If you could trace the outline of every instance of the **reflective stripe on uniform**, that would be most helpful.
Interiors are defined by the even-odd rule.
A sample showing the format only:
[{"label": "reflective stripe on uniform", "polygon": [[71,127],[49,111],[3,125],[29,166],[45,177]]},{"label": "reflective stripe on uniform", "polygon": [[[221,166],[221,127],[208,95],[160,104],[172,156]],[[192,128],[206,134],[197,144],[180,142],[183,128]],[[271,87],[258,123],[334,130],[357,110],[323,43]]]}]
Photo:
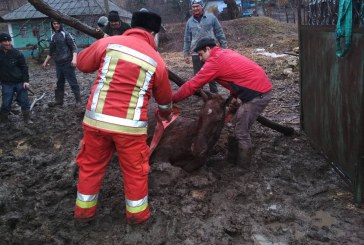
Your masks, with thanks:
[{"label": "reflective stripe on uniform", "polygon": [[83,122],[87,125],[94,127],[111,131],[116,132],[124,133],[139,134],[146,134],[147,130],[148,122],[144,121],[135,121],[127,119],[110,116],[97,113],[86,110],[85,115]]},{"label": "reflective stripe on uniform", "polygon": [[168,110],[172,107],[172,103],[165,105],[158,105],[158,108],[162,110]]},{"label": "reflective stripe on uniform", "polygon": [[119,51],[126,54],[136,57],[136,58],[144,61],[155,67],[157,66],[157,64],[155,60],[144,54],[128,47],[122,45],[116,44],[110,44],[109,46],[108,44],[108,49]]},{"label": "reflective stripe on uniform", "polygon": [[97,202],[98,194],[90,195],[88,195],[82,194],[78,192],[77,193],[76,205],[82,208],[90,208],[96,206]]},{"label": "reflective stripe on uniform", "polygon": [[96,111],[96,106],[97,106],[100,95],[100,92],[102,88],[106,82],[106,76],[109,68],[110,60],[111,62],[111,57],[108,57],[108,56],[104,58],[104,62],[101,71],[100,80],[98,81],[98,85],[95,90],[93,96],[92,100],[91,109],[92,111]]},{"label": "reflective stripe on uniform", "polygon": [[147,121],[128,120],[130,119],[121,118],[103,114],[94,112],[89,110],[86,110],[85,115],[86,116],[92,119],[96,119],[95,120],[123,126],[140,128],[149,126]]},{"label": "reflective stripe on uniform", "polygon": [[143,85],[139,91],[137,90],[138,86],[135,87],[133,93],[133,95],[137,93],[137,100],[135,110],[131,110],[132,107],[130,105],[129,108],[128,112],[129,116],[132,112],[133,116],[133,120],[137,120],[140,118],[141,112],[141,108],[143,107],[144,101],[144,96],[146,93],[148,89],[149,84],[154,72],[153,73],[148,71],[145,73],[140,73],[140,77],[139,75],[137,86],[142,80],[141,84],[143,84]]},{"label": "reflective stripe on uniform", "polygon": [[[116,132],[138,134],[146,134],[147,122],[145,121],[139,121],[144,103],[144,98],[148,90],[149,85],[153,75],[155,73],[157,64],[156,61],[148,56],[137,51],[121,45],[114,44],[110,44],[107,49],[98,84],[93,94],[91,106],[90,110],[85,113],[84,123],[91,126]],[[134,88],[130,96],[130,100],[125,118],[121,118],[103,114],[103,110],[108,91],[113,79],[114,73],[119,60],[123,60],[135,64],[140,67],[139,75]]]},{"label": "reflective stripe on uniform", "polygon": [[[116,62],[115,65],[116,66],[118,60],[124,60],[128,62],[132,63],[140,67],[139,75],[134,88],[132,92],[126,118],[134,120],[140,120],[141,110],[144,104],[144,96],[148,89],[151,78],[155,72],[156,68],[156,62],[149,57],[139,52],[126,47],[121,45],[117,45],[113,44],[108,46],[108,51],[107,49],[106,55],[112,57],[113,62],[112,63]],[[113,74],[109,75],[106,76],[111,78]],[[109,88],[104,86],[103,90]],[[116,70],[115,69],[110,70]]]},{"label": "reflective stripe on uniform", "polygon": [[128,212],[133,213],[138,213],[144,211],[148,206],[148,196],[146,196],[142,199],[138,200],[130,200],[126,199],[126,208]]}]

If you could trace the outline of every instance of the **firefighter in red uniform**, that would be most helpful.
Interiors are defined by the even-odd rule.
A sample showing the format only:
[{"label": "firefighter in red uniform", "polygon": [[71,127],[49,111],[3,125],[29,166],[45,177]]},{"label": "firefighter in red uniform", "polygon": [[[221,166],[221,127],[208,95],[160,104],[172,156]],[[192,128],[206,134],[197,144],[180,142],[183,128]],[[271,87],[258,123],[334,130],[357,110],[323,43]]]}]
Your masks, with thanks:
[{"label": "firefighter in red uniform", "polygon": [[217,47],[214,39],[210,38],[203,38],[198,42],[194,51],[199,54],[201,61],[205,62],[201,70],[190,80],[178,89],[173,95],[173,102],[178,102],[193,94],[211,80],[215,80],[224,87],[229,90],[232,95],[240,100],[241,104],[238,109],[235,118],[234,136],[230,138],[228,160],[235,163],[244,168],[249,168],[250,166],[252,151],[251,152],[252,144],[249,130],[254,122],[270,101],[271,97],[272,84],[262,68],[254,62],[234,51]]},{"label": "firefighter in red uniform", "polygon": [[165,63],[157,52],[153,36],[159,32],[161,25],[161,17],[153,12],[135,12],[132,17],[131,28],[122,35],[100,39],[78,54],[77,66],[80,71],[88,73],[98,70],[98,75],[94,83],[88,102],[83,122],[84,136],[81,149],[76,159],[79,170],[79,177],[77,189],[77,196],[74,215],[76,220],[89,220],[95,216],[100,186],[115,148],[118,154],[118,158],[124,181],[124,185],[126,208],[126,216],[128,224],[136,224],[146,221],[150,216],[148,201],[149,148],[146,142],[148,117],[147,112],[148,103],[152,93],[158,105],[160,117],[167,121],[171,116],[172,92]]}]

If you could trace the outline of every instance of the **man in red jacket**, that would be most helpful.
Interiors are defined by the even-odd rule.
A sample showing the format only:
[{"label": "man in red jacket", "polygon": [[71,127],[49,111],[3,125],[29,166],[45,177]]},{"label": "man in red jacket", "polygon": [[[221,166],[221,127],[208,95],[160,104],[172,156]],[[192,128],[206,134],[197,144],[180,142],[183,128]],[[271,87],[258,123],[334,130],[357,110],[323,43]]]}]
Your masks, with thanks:
[{"label": "man in red jacket", "polygon": [[249,130],[254,122],[270,101],[271,97],[272,84],[262,68],[254,62],[234,51],[217,47],[214,39],[210,38],[203,38],[198,42],[194,51],[198,53],[201,61],[205,62],[202,68],[196,75],[177,90],[173,95],[173,102],[178,102],[193,94],[211,80],[215,80],[221,85],[230,91],[232,95],[240,100],[241,104],[236,112],[234,133],[236,141],[235,147],[239,149],[231,151],[227,159],[235,162],[240,166],[245,167],[249,167],[251,159],[251,152],[252,144]]},{"label": "man in red jacket", "polygon": [[118,154],[119,164],[123,175],[126,207],[126,216],[128,224],[134,224],[146,221],[150,216],[148,201],[149,148],[146,142],[148,118],[147,113],[148,103],[152,93],[158,105],[160,116],[168,121],[171,113],[172,92],[165,63],[157,52],[153,36],[160,31],[161,19],[159,15],[149,12],[134,12],[131,23],[132,29],[127,30],[123,35],[100,39],[78,54],[77,66],[80,71],[88,73],[98,71],[88,102],[83,122],[84,136],[81,149],[76,159],[79,170],[79,177],[77,189],[77,196],[74,215],[77,220],[88,220],[95,216],[99,191],[101,183],[115,148]]}]

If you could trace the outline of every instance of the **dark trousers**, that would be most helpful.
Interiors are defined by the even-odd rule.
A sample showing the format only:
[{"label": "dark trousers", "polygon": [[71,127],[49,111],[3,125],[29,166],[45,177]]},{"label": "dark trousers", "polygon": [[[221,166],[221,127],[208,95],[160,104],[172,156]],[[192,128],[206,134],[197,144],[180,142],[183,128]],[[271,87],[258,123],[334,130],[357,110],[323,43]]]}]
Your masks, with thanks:
[{"label": "dark trousers", "polygon": [[70,64],[72,63],[67,63],[65,64],[56,64],[57,85],[57,90],[60,91],[64,91],[65,82],[66,78],[74,94],[80,94],[80,90],[76,77],[75,72],[75,68]]},{"label": "dark trousers", "polygon": [[244,148],[248,149],[252,147],[252,143],[250,134],[250,130],[253,124],[266,107],[270,101],[272,97],[272,92],[270,91],[266,93],[256,97],[250,101],[241,104],[237,111],[235,115],[235,126],[234,130],[235,136],[239,142]]},{"label": "dark trousers", "polygon": [[8,84],[2,83],[2,99],[1,112],[4,113],[9,113],[11,109],[11,105],[13,100],[13,96],[15,92],[17,95],[17,100],[20,104],[22,110],[28,110],[30,109],[30,105],[28,97],[28,90],[23,88],[23,84],[21,81],[20,83],[12,84]]},{"label": "dark trousers", "polygon": [[[204,62],[201,61],[198,55],[192,55],[192,61],[193,65],[194,73],[195,74],[201,69],[204,63]],[[210,92],[214,93],[218,93],[218,90],[216,81],[210,81],[209,84]]]}]

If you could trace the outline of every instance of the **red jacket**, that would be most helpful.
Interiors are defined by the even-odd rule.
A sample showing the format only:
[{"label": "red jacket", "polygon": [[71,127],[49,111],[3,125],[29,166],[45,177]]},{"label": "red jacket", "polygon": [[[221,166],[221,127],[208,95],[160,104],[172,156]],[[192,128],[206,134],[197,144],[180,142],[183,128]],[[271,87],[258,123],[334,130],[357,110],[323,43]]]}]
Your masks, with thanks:
[{"label": "red jacket", "polygon": [[126,31],[123,35],[109,37],[98,40],[89,47],[79,53],[77,59],[77,66],[80,71],[88,73],[98,71],[97,77],[93,85],[86,109],[84,120],[84,125],[102,130],[116,133],[139,134],[146,134],[147,130],[147,123],[148,119],[147,114],[148,103],[152,92],[155,99],[161,109],[170,109],[172,94],[165,63],[156,51],[156,46],[153,38],[151,34],[141,29],[131,29]]},{"label": "red jacket", "polygon": [[239,98],[244,102],[249,101],[260,94],[268,92],[272,89],[272,84],[262,68],[258,64],[236,52],[228,49],[223,49],[219,47],[215,47],[210,51],[210,55],[199,72],[190,80],[178,89],[173,95],[173,102],[178,102],[195,93],[200,88],[209,82],[214,80],[227,89],[234,95]]}]

